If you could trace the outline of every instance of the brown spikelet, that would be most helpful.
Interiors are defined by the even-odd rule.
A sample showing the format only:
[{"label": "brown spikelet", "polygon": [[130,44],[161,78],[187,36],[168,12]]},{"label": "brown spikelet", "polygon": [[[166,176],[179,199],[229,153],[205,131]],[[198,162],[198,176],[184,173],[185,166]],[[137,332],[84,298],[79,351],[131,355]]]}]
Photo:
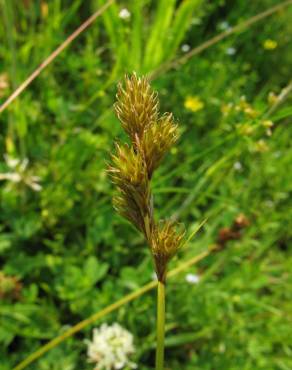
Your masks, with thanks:
[{"label": "brown spikelet", "polygon": [[120,214],[134,224],[139,230],[144,232],[144,217],[148,212],[148,201],[149,185],[146,166],[143,159],[139,153],[135,153],[134,149],[126,144],[123,146],[116,145],[116,154],[112,155],[112,165],[107,169],[113,182],[117,187],[120,194],[114,198],[114,207]]},{"label": "brown spikelet", "polygon": [[141,150],[144,155],[147,167],[148,175],[150,179],[155,169],[160,165],[161,161],[170,148],[174,145],[178,138],[178,128],[176,124],[174,124],[172,114],[165,114],[155,123],[145,130],[144,134],[141,140]]},{"label": "brown spikelet", "polygon": [[135,152],[133,148],[126,144],[122,146],[116,143],[116,154],[112,154],[112,165],[109,169],[113,182],[120,186],[125,182],[131,184],[135,186],[140,186],[147,182],[147,169],[143,158],[139,153]]},{"label": "brown spikelet", "polygon": [[134,143],[136,141],[136,137],[141,138],[144,131],[152,122],[156,122],[158,118],[158,100],[157,93],[152,90],[146,77],[138,78],[136,74],[134,74],[130,77],[126,77],[124,88],[120,83],[118,86],[117,101],[114,106],[116,114],[121,122],[122,126]]},{"label": "brown spikelet", "polygon": [[180,225],[174,223],[171,221],[168,220],[164,221],[160,221],[155,231],[151,247],[154,258],[156,271],[159,281],[165,281],[166,268],[167,264],[171,258],[175,255],[182,244],[185,232],[184,228],[182,227],[179,228]]}]

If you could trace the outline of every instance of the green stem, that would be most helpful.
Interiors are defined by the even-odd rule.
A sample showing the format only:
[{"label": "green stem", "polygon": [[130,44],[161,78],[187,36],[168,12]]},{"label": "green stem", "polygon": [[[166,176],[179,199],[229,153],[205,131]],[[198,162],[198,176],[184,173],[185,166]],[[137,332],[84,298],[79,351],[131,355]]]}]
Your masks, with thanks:
[{"label": "green stem", "polygon": [[164,366],[164,349],[165,327],[165,283],[161,281],[158,281],[157,300],[157,337],[156,360],[156,370],[163,370]]}]

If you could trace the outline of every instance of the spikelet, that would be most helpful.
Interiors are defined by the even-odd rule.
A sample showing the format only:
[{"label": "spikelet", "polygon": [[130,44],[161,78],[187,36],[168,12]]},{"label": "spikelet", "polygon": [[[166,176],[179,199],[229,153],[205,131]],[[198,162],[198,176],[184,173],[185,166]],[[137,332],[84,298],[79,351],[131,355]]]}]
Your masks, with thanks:
[{"label": "spikelet", "polygon": [[146,78],[145,77],[139,78],[134,74],[130,77],[126,77],[124,88],[121,83],[118,86],[117,101],[114,106],[116,114],[121,122],[122,126],[129,136],[134,144],[137,137],[141,138],[145,129],[158,119],[158,98],[157,93],[152,90]]},{"label": "spikelet", "polygon": [[112,181],[117,187],[119,191],[119,195],[114,198],[114,206],[118,213],[129,220],[136,227],[141,231],[145,233],[144,218],[149,212],[148,199],[150,191],[146,165],[144,160],[140,153],[135,153],[134,149],[126,144],[123,146],[116,144],[116,154],[112,154],[112,164],[109,168],[108,171],[111,177]]},{"label": "spikelet", "polygon": [[159,280],[164,281],[166,273],[167,264],[180,247],[184,234],[175,224],[169,221],[160,222],[156,224],[153,213],[153,199],[150,187],[150,181],[154,172],[158,167],[165,155],[178,139],[178,127],[174,122],[172,114],[168,113],[160,116],[158,110],[158,100],[157,93],[153,91],[145,77],[139,78],[134,74],[130,77],[126,77],[124,87],[119,83],[117,97],[117,102],[114,106],[116,114],[129,137],[132,145],[116,145],[116,152],[112,156],[112,160],[108,170],[112,180],[118,191],[118,195],[114,197],[114,206],[117,211],[143,233],[147,241],[154,259],[156,272]]},{"label": "spikelet", "polygon": [[173,122],[173,118],[172,114],[167,113],[162,116],[158,121],[154,123],[147,129],[145,131],[140,143],[140,150],[143,154],[145,159],[149,180],[152,176],[154,170],[158,168],[164,156],[175,143],[178,138],[178,132],[177,125]]},{"label": "spikelet", "polygon": [[166,267],[170,259],[175,255],[182,244],[185,232],[184,227],[171,221],[167,220],[165,221],[160,221],[154,232],[151,249],[154,257],[155,267],[158,280],[163,281],[165,280],[166,271]]}]

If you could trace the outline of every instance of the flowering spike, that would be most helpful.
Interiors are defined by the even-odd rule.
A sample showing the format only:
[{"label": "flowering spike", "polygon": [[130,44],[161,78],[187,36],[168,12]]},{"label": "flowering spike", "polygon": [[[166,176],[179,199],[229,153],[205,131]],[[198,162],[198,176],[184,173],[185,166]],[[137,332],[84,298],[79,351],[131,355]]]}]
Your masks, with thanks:
[{"label": "flowering spike", "polygon": [[131,139],[132,146],[116,144],[116,153],[112,155],[112,163],[108,170],[112,180],[120,193],[114,197],[114,206],[117,211],[143,233],[148,243],[154,259],[155,267],[159,281],[164,282],[167,264],[174,255],[180,246],[184,233],[178,230],[175,224],[169,221],[162,223],[156,224],[153,213],[153,199],[150,188],[150,181],[154,171],[158,168],[163,157],[178,139],[178,129],[170,112],[159,116],[158,107],[159,103],[157,93],[153,91],[145,77],[138,78],[135,73],[130,77],[126,77],[124,86],[118,84],[117,102],[115,106],[115,111],[124,129]]},{"label": "flowering spike", "polygon": [[112,156],[112,165],[107,169],[113,182],[117,187],[120,193],[119,196],[114,197],[114,206],[118,213],[127,219],[141,231],[145,233],[144,218],[149,212],[147,202],[149,190],[149,185],[146,166],[144,161],[140,154],[141,153],[135,153],[134,149],[126,144],[123,146],[116,145],[116,154]]},{"label": "flowering spike", "polygon": [[159,120],[148,128],[144,133],[143,137],[141,141],[141,146],[140,150],[143,152],[146,163],[149,178],[151,178],[154,171],[159,165],[164,156],[177,140],[178,138],[178,134],[177,125],[173,123],[173,118],[172,114],[167,113],[162,116]]},{"label": "flowering spike", "polygon": [[166,269],[168,263],[171,258],[175,255],[182,244],[183,239],[185,232],[184,228],[182,227],[179,229],[178,225],[171,221],[167,220],[165,221],[160,221],[155,231],[152,246],[152,252],[154,257],[156,272],[159,281],[165,281]]},{"label": "flowering spike", "polygon": [[117,101],[114,106],[116,114],[121,122],[122,126],[134,143],[136,140],[136,136],[141,137],[146,127],[157,121],[158,117],[158,100],[157,93],[152,90],[146,77],[138,78],[135,73],[130,77],[126,77],[124,88],[120,83],[118,86]]}]

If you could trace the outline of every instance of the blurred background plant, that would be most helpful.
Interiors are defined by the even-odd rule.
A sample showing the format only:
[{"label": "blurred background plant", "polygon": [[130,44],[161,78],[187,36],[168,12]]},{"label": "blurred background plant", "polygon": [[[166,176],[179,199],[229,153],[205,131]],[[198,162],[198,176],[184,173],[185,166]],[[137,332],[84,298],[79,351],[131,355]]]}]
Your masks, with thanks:
[{"label": "blurred background plant", "polygon": [[[148,73],[156,76],[152,86],[161,93],[161,111],[172,111],[180,123],[179,151],[174,147],[153,179],[154,195],[158,219],[170,214],[183,221],[191,232],[203,218],[209,217],[203,231],[180,253],[185,259],[200,252],[217,241],[218,231],[231,227],[237,215],[242,212],[250,221],[250,226],[219,255],[210,256],[178,278],[169,282],[168,291],[166,359],[168,368],[189,370],[204,369],[287,370],[292,367],[291,348],[291,229],[291,126],[291,101],[289,83],[291,79],[291,26],[292,6],[287,6],[270,17],[230,36],[172,69],[163,68],[169,60],[187,55],[192,49],[219,33],[231,30],[237,23],[280,3],[273,0],[263,0],[255,2],[218,0],[214,1],[129,1],[115,2],[66,50],[0,115],[0,323],[0,370],[9,370],[46,341],[65,331],[69,326],[85,318],[152,279],[152,269],[145,243],[132,227],[115,214],[111,206],[112,191],[105,170],[113,140],[124,135],[113,113],[115,83],[126,72]],[[100,0],[20,0],[1,0],[0,45],[0,103],[81,23],[106,1]],[[132,359],[143,370],[152,368],[155,345],[155,293],[148,294],[108,316],[107,323],[118,322],[133,334],[136,351]],[[93,365],[87,362],[84,338],[91,338],[91,326],[80,334],[69,339],[28,367],[32,369],[92,369]],[[199,277],[196,282],[188,274]]]}]

